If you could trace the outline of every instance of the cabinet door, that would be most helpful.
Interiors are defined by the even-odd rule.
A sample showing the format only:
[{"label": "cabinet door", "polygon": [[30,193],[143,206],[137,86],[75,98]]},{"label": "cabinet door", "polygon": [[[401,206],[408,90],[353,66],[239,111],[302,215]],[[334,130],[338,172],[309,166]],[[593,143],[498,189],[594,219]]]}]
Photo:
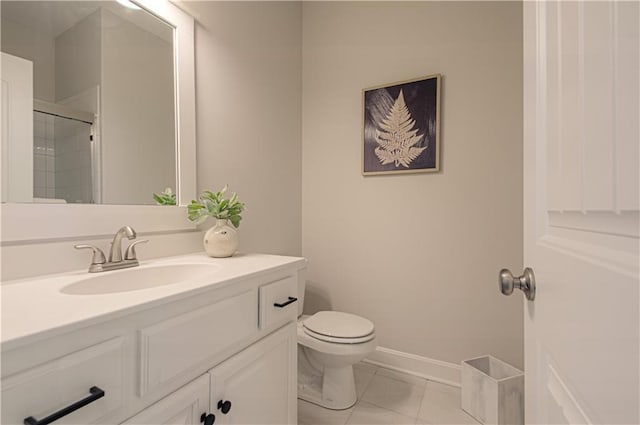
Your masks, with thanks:
[{"label": "cabinet door", "polygon": [[[297,389],[296,384],[297,362],[297,336],[295,322],[289,324],[222,363],[210,371],[211,385],[211,408],[216,416],[216,425],[223,424],[295,424],[297,420]],[[229,407],[228,413],[223,412]]]},{"label": "cabinet door", "polygon": [[201,423],[200,419],[203,414],[209,414],[209,376],[205,374],[147,408],[125,422],[126,425],[158,424],[185,425],[197,425]]}]

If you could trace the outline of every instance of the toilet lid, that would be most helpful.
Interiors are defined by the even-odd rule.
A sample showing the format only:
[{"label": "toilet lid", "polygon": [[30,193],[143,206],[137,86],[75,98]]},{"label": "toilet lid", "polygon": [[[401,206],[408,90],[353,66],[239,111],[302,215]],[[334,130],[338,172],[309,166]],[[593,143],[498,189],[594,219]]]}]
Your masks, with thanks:
[{"label": "toilet lid", "polygon": [[320,334],[314,332],[306,328],[302,331],[307,335],[315,339],[326,342],[334,344],[358,344],[365,343],[371,341],[376,337],[374,333],[361,337],[350,338],[338,337],[333,337]]},{"label": "toilet lid", "polygon": [[341,338],[350,339],[366,337],[374,333],[374,326],[372,322],[359,316],[347,313],[331,311],[321,311],[306,319],[303,323],[304,328],[316,336],[324,336],[334,338]]}]

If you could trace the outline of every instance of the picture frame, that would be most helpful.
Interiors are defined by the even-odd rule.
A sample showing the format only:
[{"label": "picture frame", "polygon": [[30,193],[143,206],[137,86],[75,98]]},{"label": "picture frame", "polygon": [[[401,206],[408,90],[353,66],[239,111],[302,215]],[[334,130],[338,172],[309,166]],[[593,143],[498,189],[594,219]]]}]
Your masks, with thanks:
[{"label": "picture frame", "polygon": [[438,172],[440,168],[440,118],[441,74],[433,74],[424,77],[362,89],[363,110],[362,137],[362,176],[392,174],[421,173]]}]

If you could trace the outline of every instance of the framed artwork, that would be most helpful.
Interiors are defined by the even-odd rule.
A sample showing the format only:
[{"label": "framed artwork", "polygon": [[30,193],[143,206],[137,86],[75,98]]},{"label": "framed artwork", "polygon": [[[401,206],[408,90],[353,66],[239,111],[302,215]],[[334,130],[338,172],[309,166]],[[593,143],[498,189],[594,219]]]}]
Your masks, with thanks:
[{"label": "framed artwork", "polygon": [[423,78],[363,89],[363,128],[362,175],[368,175],[402,173],[439,172],[440,160],[440,97],[441,74],[435,74]]}]

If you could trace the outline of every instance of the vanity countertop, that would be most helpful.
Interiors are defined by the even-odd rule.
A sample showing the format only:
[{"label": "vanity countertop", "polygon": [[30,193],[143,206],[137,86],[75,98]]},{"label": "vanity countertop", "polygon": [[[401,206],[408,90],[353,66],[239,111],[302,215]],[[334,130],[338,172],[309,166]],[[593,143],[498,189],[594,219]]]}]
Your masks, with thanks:
[{"label": "vanity countertop", "polygon": [[[33,342],[145,309],[191,296],[209,290],[214,286],[225,286],[239,280],[275,271],[287,267],[301,269],[306,266],[305,258],[258,254],[240,254],[227,258],[212,258],[202,253],[156,259],[142,262],[138,268],[90,274],[85,270],[4,282],[1,287],[1,342],[3,351],[15,348]],[[72,284],[91,277],[109,274],[125,273],[129,270],[176,264],[202,264],[213,265],[211,274],[190,279],[183,282],[143,289],[103,294],[79,295],[63,293],[62,289]]]}]

